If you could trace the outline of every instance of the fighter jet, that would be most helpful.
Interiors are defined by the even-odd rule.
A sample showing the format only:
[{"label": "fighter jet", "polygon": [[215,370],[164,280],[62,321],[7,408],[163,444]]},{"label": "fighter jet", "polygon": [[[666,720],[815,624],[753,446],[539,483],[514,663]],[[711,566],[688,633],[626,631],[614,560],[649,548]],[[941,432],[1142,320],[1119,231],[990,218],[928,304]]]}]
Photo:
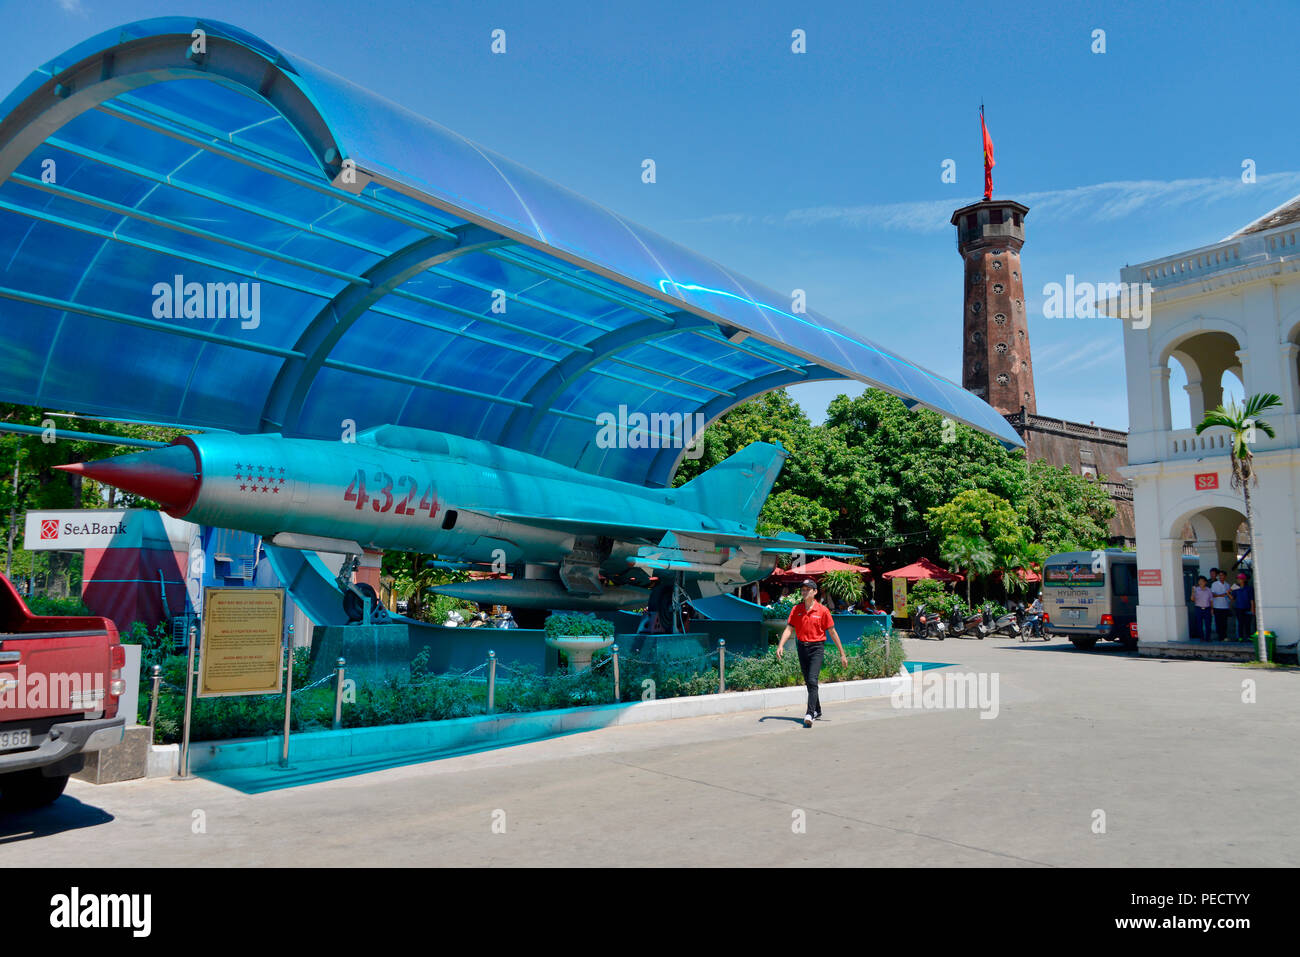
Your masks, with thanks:
[{"label": "fighter jet", "polygon": [[442,587],[439,591],[483,603],[502,603],[523,608],[609,609],[645,605],[650,576],[674,576],[691,597],[708,597],[770,575],[780,553],[841,554],[855,550],[847,546],[810,542],[797,535],[759,536],[754,526],[788,453],[780,445],[756,442],[678,488],[648,488],[585,473],[538,456],[447,433],[384,424],[356,435],[354,442],[218,433],[183,436],[170,446],[61,468],[160,502],[169,514],[195,523],[256,533],[274,545],[355,555],[366,549],[414,551],[514,575]]}]

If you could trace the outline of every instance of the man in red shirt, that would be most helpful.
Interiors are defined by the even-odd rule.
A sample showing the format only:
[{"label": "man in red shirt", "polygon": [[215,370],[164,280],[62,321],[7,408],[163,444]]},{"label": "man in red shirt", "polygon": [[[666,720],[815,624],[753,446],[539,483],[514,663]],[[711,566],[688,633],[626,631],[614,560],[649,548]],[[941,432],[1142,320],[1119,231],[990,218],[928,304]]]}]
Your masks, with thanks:
[{"label": "man in red shirt", "polygon": [[793,608],[779,640],[776,652],[778,659],[783,658],[783,647],[793,631],[796,637],[800,664],[808,691],[807,711],[804,717],[804,727],[811,728],[813,720],[822,718],[818,692],[818,682],[824,654],[825,637],[829,634],[839,651],[841,664],[846,667],[848,662],[830,612],[816,600],[818,585],[811,579],[805,579],[801,586],[804,601]]}]

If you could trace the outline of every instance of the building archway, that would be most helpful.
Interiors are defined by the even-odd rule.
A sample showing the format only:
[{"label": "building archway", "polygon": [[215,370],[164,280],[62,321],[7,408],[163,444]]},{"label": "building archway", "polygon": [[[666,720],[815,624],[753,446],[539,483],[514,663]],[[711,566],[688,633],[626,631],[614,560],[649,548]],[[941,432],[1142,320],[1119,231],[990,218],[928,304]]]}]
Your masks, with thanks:
[{"label": "building archway", "polygon": [[1249,537],[1245,513],[1238,508],[1225,505],[1212,505],[1199,509],[1175,522],[1174,536],[1183,542],[1183,554],[1197,557],[1199,561],[1199,574],[1207,575],[1215,567],[1231,573],[1249,551]]},{"label": "building archway", "polygon": [[1245,394],[1245,352],[1239,338],[1220,329],[1193,332],[1171,344],[1161,353],[1161,363],[1167,370],[1167,387],[1169,392],[1163,429],[1192,429],[1203,420],[1205,412],[1229,401],[1231,397],[1242,398]]}]

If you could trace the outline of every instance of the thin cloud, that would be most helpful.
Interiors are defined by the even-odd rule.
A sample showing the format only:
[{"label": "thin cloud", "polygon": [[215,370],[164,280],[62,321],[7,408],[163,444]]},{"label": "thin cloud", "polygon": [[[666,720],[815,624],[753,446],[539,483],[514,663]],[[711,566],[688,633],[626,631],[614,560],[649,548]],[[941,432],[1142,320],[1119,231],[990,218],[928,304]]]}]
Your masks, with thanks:
[{"label": "thin cloud", "polygon": [[54,0],[57,6],[65,12],[81,15],[85,15],[87,11],[80,0]]},{"label": "thin cloud", "polygon": [[[1140,212],[1190,205],[1204,205],[1243,196],[1249,190],[1287,191],[1289,196],[1300,192],[1300,170],[1261,175],[1255,184],[1243,184],[1239,177],[1215,178],[1191,178],[1168,181],[1154,180],[1116,181],[1017,195],[1017,199],[1034,208],[1036,219],[1053,218],[1100,222],[1115,221]],[[949,230],[954,199],[848,206],[822,206],[790,210],[783,218],[739,213],[722,213],[689,222],[749,225],[759,222],[781,221],[794,225],[836,224],[849,227],[929,233]]]}]

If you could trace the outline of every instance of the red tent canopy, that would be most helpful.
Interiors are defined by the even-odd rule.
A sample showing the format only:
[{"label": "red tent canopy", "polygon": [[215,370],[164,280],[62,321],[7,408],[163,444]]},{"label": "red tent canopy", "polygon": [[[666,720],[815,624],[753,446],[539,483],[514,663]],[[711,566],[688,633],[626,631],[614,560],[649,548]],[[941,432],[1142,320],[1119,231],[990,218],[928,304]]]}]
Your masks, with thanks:
[{"label": "red tent canopy", "polygon": [[[1040,582],[1041,578],[1038,574],[1028,569],[1021,568],[1016,570],[1016,574],[1021,580],[1029,583]],[[995,577],[1000,579],[1003,575],[999,571]]]},{"label": "red tent canopy", "polygon": [[819,579],[824,574],[831,571],[851,571],[866,575],[871,571],[868,567],[850,564],[828,557],[823,557],[805,564],[799,569],[778,569],[769,577],[781,582],[800,581],[807,578]]},{"label": "red tent canopy", "polygon": [[933,578],[949,582],[964,581],[964,576],[946,570],[922,556],[916,563],[884,573],[882,577],[889,579],[896,578],[902,578],[912,581],[928,578]]}]

